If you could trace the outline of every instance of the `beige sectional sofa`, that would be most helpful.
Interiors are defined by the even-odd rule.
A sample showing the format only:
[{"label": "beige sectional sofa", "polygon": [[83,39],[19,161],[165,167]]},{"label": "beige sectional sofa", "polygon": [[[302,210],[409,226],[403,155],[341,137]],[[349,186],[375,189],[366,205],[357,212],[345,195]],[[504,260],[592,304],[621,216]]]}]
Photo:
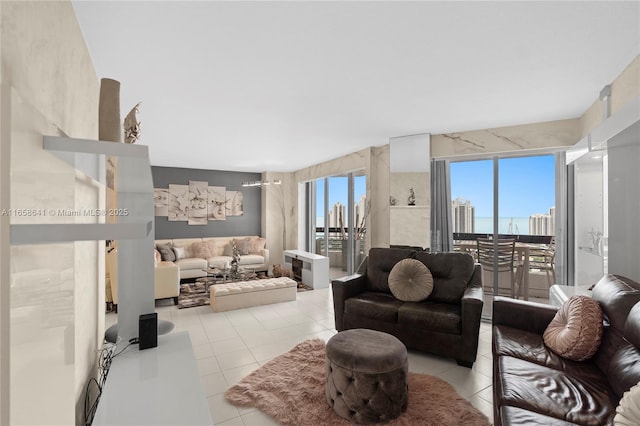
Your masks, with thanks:
[{"label": "beige sectional sofa", "polygon": [[[180,291],[180,285],[179,270],[178,266],[171,262],[160,261],[156,258],[154,273],[154,300],[173,298],[174,304],[178,305],[178,298]],[[116,305],[118,304],[118,279],[117,262],[108,260],[108,265],[110,278],[112,302]],[[117,250],[112,251],[117,257]]]},{"label": "beige sectional sofa", "polygon": [[[238,236],[234,237],[216,237],[173,239],[161,239],[155,241],[156,248],[161,253],[163,262],[172,262],[178,266],[180,279],[189,279],[207,276],[204,270],[208,267],[215,267],[222,268],[229,267],[232,257],[231,247],[234,239],[240,252],[239,265],[257,271],[267,271],[269,267],[269,251],[265,246],[265,239],[257,236]],[[172,261],[166,248],[173,252],[173,256],[179,255]]]}]

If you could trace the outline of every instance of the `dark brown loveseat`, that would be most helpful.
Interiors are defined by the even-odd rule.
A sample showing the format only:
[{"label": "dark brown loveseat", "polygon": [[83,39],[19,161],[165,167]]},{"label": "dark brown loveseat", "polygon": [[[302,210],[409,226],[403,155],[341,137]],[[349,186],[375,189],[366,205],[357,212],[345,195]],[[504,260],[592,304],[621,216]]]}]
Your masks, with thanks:
[{"label": "dark brown loveseat", "polygon": [[[385,332],[394,335],[409,348],[455,358],[458,364],[471,367],[476,357],[483,302],[482,278],[481,267],[475,264],[471,256],[461,253],[443,253],[435,254],[409,249],[372,248],[369,252],[365,273],[348,276],[332,281],[336,329],[340,331],[357,328],[367,328]],[[389,289],[388,278],[390,271],[397,262],[406,258],[414,258],[425,264],[431,272],[434,279],[434,287],[430,296],[423,302],[404,302],[395,298]]]},{"label": "dark brown loveseat", "polygon": [[494,425],[612,425],[616,408],[624,392],[640,381],[640,284],[620,276],[609,275],[600,280],[593,290],[592,296],[600,305],[606,319],[601,343],[593,358],[583,361],[573,361],[562,358],[548,349],[543,342],[544,331],[557,312],[557,308],[547,305],[498,297],[493,301]]}]

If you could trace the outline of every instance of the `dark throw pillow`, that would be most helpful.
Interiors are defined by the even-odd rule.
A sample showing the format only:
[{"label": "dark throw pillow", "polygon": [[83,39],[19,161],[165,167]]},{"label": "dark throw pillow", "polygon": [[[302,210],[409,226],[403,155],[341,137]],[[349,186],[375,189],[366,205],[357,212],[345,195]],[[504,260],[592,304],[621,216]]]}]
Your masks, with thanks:
[{"label": "dark throw pillow", "polygon": [[175,254],[173,250],[173,244],[171,243],[166,243],[162,244],[158,244],[156,247],[159,252],[160,252],[162,260],[165,261],[170,261],[172,262],[176,260]]}]

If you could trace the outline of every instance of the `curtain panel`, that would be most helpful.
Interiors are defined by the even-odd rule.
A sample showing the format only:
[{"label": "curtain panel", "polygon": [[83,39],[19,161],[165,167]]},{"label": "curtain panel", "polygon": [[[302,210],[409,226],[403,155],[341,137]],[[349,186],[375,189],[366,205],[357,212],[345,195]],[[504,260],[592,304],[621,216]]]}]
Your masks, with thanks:
[{"label": "curtain panel", "polygon": [[453,250],[453,234],[451,204],[451,189],[449,167],[449,161],[445,160],[431,159],[431,252],[445,252]]}]

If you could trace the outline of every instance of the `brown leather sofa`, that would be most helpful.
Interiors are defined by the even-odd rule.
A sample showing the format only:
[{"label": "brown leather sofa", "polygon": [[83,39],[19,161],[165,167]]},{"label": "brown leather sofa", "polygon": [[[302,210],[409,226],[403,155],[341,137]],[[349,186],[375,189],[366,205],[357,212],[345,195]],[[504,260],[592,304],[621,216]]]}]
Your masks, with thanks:
[{"label": "brown leather sofa", "polygon": [[[396,337],[405,344],[407,348],[455,358],[459,365],[471,367],[476,357],[483,302],[482,277],[481,266],[475,264],[471,256],[461,253],[443,253],[435,254],[409,249],[373,248],[369,251],[366,272],[332,280],[332,286],[336,329],[340,331],[349,329],[364,328],[386,332]],[[423,302],[404,302],[395,298],[389,289],[388,278],[390,271],[397,262],[406,258],[414,258],[424,263],[430,270],[434,279],[434,287],[430,296]]]},{"label": "brown leather sofa", "polygon": [[600,280],[593,290],[592,297],[599,302],[605,317],[602,341],[594,357],[584,361],[573,361],[562,358],[549,350],[543,343],[543,333],[549,323],[555,316],[557,308],[547,305],[498,297],[493,301],[494,425],[612,425],[616,408],[624,392],[640,381],[640,284],[620,276],[609,275]]}]

